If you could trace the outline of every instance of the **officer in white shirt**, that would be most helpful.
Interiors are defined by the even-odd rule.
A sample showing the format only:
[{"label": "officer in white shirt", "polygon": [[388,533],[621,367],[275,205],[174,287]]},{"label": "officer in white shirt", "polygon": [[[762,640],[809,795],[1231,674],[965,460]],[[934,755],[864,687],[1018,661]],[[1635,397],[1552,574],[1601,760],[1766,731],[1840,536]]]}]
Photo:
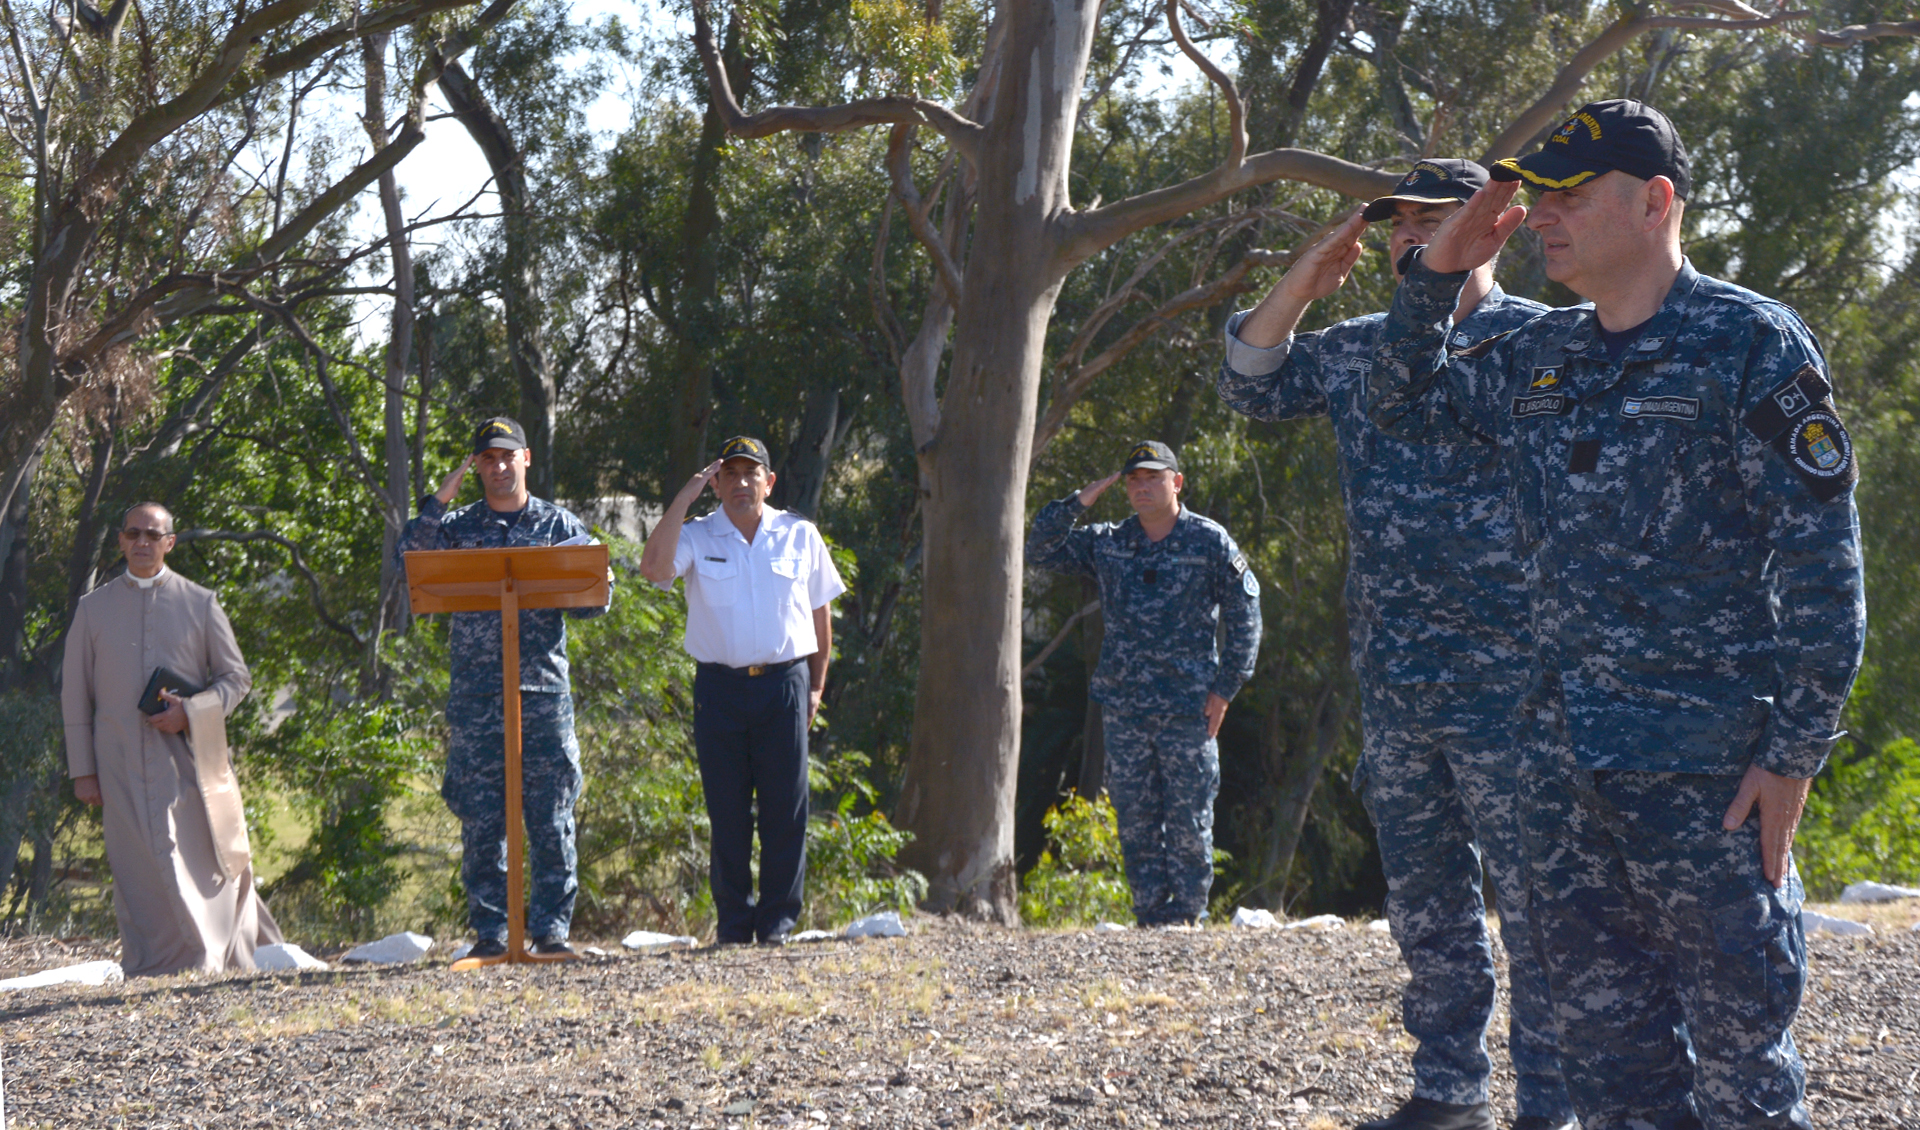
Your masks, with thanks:
[{"label": "officer in white shirt", "polygon": [[[764,505],[775,481],[764,444],[748,436],[725,441],[718,459],[692,478],[673,499],[644,549],[640,572],[663,590],[685,576],[687,607],[686,649],[697,662],[694,735],[712,833],[711,884],[721,944],[783,943],[795,927],[802,904],[808,811],[807,733],[822,698],[831,647],[830,603],[846,589],[814,524],[797,515]],[[688,523],[685,512],[711,481],[723,508]],[[759,898],[755,899],[751,867],[753,804],[758,795],[761,856]]]}]

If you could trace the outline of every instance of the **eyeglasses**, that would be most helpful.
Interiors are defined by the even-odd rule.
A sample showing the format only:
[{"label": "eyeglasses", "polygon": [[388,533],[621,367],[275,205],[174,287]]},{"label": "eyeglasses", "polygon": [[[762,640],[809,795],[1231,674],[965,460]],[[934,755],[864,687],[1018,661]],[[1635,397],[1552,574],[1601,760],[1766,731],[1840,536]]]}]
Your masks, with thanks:
[{"label": "eyeglasses", "polygon": [[121,531],[121,537],[127,541],[136,543],[143,540],[156,544],[171,536],[168,532],[150,528],[144,529],[132,527],[127,527]]}]

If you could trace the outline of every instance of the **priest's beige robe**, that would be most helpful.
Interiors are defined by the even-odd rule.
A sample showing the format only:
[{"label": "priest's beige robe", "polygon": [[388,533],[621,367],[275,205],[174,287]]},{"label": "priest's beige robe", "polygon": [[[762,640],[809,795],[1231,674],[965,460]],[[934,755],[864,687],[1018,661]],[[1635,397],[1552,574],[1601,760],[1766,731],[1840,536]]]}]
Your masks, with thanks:
[{"label": "priest's beige robe", "polygon": [[[187,735],[162,733],[148,725],[136,706],[152,674],[160,665],[206,689],[194,705],[229,716],[249,690],[252,681],[226,615],[212,592],[167,570],[145,590],[127,576],[114,579],[83,598],[66,641],[63,682],[65,732],[70,776],[98,775],[124,972],[129,976],[252,968],[255,946],[282,940],[279,929],[255,890],[250,863],[217,850],[203,789],[215,796],[216,817],[234,802],[230,771],[220,780],[202,780]],[[224,759],[224,737],[216,736]]]}]

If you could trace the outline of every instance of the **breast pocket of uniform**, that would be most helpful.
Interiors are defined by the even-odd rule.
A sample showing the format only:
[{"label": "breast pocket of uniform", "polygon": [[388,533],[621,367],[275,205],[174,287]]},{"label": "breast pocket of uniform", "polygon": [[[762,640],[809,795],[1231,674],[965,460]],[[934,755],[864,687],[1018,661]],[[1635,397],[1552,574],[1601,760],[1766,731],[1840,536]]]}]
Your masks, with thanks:
[{"label": "breast pocket of uniform", "polygon": [[1731,451],[1705,426],[1699,400],[1678,397],[1626,399],[1621,415],[1631,421],[1637,405],[1644,412],[1648,403],[1665,409],[1667,416],[1643,417],[1620,429],[1627,454],[1627,479],[1618,522],[1618,544],[1659,557],[1681,556],[1700,544],[1707,532],[1707,515],[1716,511],[1715,500],[1729,485],[1720,469],[1731,472]]},{"label": "breast pocket of uniform", "polygon": [[806,563],[804,558],[797,556],[774,557],[770,561],[771,569],[776,578],[786,582],[788,598],[796,603],[805,604],[805,595]]},{"label": "breast pocket of uniform", "polygon": [[727,606],[733,604],[737,598],[740,564],[731,558],[704,556],[696,559],[695,568],[698,577],[703,600],[710,606]]}]

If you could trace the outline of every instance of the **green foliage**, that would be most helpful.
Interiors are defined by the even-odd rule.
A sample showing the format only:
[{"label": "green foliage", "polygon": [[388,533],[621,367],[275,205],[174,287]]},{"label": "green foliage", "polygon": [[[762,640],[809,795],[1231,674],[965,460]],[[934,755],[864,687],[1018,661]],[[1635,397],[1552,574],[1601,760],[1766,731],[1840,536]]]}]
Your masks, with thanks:
[{"label": "green foliage", "polygon": [[879,910],[910,910],[927,892],[927,881],[919,872],[895,865],[896,854],[912,839],[911,833],[893,828],[883,812],[869,809],[878,794],[866,777],[870,759],[855,751],[844,751],[828,763],[810,758],[809,787],[816,796],[839,794],[829,811],[815,814],[808,825],[807,898],[802,924],[805,928],[830,929]]},{"label": "green foliage", "polygon": [[958,3],[947,6],[939,23],[928,20],[926,5],[906,0],[852,0],[851,11],[855,49],[865,60],[859,84],[867,93],[938,97],[949,97],[959,82],[963,63],[954,55],[950,25],[955,16],[968,14],[968,5]]},{"label": "green foliage", "polygon": [[1818,782],[1795,840],[1795,857],[1810,898],[1831,901],[1850,882],[1869,880],[1901,885],[1920,883],[1920,743],[1902,737],[1874,755],[1836,759]]},{"label": "green foliage", "polygon": [[1031,926],[1091,925],[1101,921],[1132,922],[1132,900],[1125,876],[1114,808],[1105,793],[1091,802],[1076,793],[1062,800],[1048,812],[1043,821],[1050,843],[1037,864],[1021,879],[1020,908],[1022,919]]}]

